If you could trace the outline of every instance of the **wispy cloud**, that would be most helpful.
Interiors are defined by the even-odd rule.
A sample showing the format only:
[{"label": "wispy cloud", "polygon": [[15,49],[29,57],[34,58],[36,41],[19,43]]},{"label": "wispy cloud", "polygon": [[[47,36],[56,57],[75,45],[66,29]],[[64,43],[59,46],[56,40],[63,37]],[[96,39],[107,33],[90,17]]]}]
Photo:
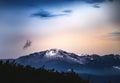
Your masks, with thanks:
[{"label": "wispy cloud", "polygon": [[68,13],[72,13],[72,10],[65,10],[62,12]]},{"label": "wispy cloud", "polygon": [[32,42],[29,40],[28,39],[23,47],[23,49],[25,49],[29,47],[30,47]]},{"label": "wispy cloud", "polygon": [[99,8],[101,7],[97,4],[93,5],[94,8]]},{"label": "wispy cloud", "polygon": [[120,31],[115,31],[110,33],[112,35],[119,35],[120,37]]},{"label": "wispy cloud", "polygon": [[106,39],[111,40],[115,40],[120,41],[120,31],[113,31],[115,32],[111,32],[106,35],[102,36],[101,39],[105,39],[106,41]]},{"label": "wispy cloud", "polygon": [[41,10],[37,12],[32,14],[32,15],[30,16],[35,17],[47,18],[54,17],[63,16],[67,15],[73,11],[71,10],[64,10],[64,11],[60,13],[56,13],[48,11],[41,9]]},{"label": "wispy cloud", "polygon": [[113,31],[115,32],[111,32],[110,35],[111,37],[117,40],[120,40],[120,31]]}]

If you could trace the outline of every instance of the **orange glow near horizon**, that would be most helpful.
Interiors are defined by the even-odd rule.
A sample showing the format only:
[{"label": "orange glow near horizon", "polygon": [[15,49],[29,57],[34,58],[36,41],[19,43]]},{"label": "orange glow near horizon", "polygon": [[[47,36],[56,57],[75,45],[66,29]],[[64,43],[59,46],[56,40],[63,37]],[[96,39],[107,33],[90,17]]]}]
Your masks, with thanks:
[{"label": "orange glow near horizon", "polygon": [[[33,52],[43,50],[54,48],[62,49],[68,51],[73,52],[77,54],[102,54],[100,55],[115,53],[113,54],[119,53],[120,47],[119,49],[120,42],[115,40],[109,39],[102,39],[102,36],[106,36],[107,34],[105,33],[109,33],[112,29],[113,28],[112,26],[110,30],[110,26],[108,30],[108,28],[104,28],[104,31],[101,29],[102,30],[98,29],[97,28],[95,32],[95,28],[92,29],[87,31],[83,29],[80,30],[82,31],[78,31],[74,29],[75,30],[71,30],[67,31],[68,30],[62,31],[62,30],[55,33],[50,34],[46,37],[43,36],[43,38],[40,38],[38,37],[32,39],[35,40],[32,47],[30,51],[34,51]],[[32,48],[36,48],[34,50]]]}]

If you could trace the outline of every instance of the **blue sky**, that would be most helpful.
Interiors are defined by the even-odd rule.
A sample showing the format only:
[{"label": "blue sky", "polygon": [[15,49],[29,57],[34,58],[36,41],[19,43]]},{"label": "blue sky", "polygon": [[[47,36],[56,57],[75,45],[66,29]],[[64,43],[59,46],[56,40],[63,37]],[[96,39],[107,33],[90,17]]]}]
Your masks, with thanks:
[{"label": "blue sky", "polygon": [[[120,54],[120,47],[119,49],[120,41],[120,15],[119,11],[120,7],[120,1],[118,0],[0,0],[0,58],[14,58],[34,52],[35,52],[52,48],[57,48],[65,50],[79,54],[91,54],[95,53],[100,55],[113,53],[116,54]],[[30,46],[27,47],[29,48],[23,49],[23,48],[26,43],[27,40],[30,40],[32,42]]]}]

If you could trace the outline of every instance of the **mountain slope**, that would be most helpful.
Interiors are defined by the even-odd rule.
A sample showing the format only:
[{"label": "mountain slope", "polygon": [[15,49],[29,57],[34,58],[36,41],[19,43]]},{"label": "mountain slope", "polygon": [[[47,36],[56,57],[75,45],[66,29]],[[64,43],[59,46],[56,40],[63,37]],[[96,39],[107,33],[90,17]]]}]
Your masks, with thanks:
[{"label": "mountain slope", "polygon": [[43,51],[31,54],[26,56],[22,56],[22,57],[16,59],[15,61],[20,64],[25,65],[31,65],[33,67],[38,68],[44,65],[45,67],[45,68],[49,69],[53,69],[53,68],[59,71],[69,71],[71,69],[75,69],[73,70],[77,72],[78,73],[82,73],[99,74],[120,74],[120,55],[113,55],[113,54],[101,56],[97,55],[91,55],[79,56],[73,53],[71,53],[58,49],[52,49],[44,51]]}]

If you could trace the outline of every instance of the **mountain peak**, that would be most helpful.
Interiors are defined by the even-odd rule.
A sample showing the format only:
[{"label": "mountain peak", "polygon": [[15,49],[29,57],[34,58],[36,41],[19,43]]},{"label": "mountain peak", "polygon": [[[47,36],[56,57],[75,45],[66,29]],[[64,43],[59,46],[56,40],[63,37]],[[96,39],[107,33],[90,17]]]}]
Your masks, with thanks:
[{"label": "mountain peak", "polygon": [[62,50],[54,48],[54,49],[47,50],[45,56],[50,57],[52,57],[59,56],[61,51],[62,51]]},{"label": "mountain peak", "polygon": [[51,49],[46,51],[46,56],[54,56],[58,54],[59,50],[60,49]]},{"label": "mountain peak", "polygon": [[[116,74],[120,72],[120,68],[119,70],[120,64],[120,57],[119,55],[109,54],[111,55],[100,56],[95,54],[91,55],[84,55],[80,56],[73,53],[68,52],[60,49],[50,49],[48,50],[47,50],[31,54],[27,56],[20,57],[15,60],[17,64],[18,63],[24,65],[31,65],[33,67],[38,68],[44,65],[45,65],[46,68],[51,69],[53,68],[59,71],[69,71],[67,70],[72,68],[77,71],[76,72],[80,73],[81,72],[90,73],[88,72],[92,70],[90,69],[96,69],[94,70],[98,71],[98,69],[107,69],[107,70],[109,69],[111,74],[112,74],[111,71],[116,70]],[[105,70],[101,70],[103,71]]]}]

